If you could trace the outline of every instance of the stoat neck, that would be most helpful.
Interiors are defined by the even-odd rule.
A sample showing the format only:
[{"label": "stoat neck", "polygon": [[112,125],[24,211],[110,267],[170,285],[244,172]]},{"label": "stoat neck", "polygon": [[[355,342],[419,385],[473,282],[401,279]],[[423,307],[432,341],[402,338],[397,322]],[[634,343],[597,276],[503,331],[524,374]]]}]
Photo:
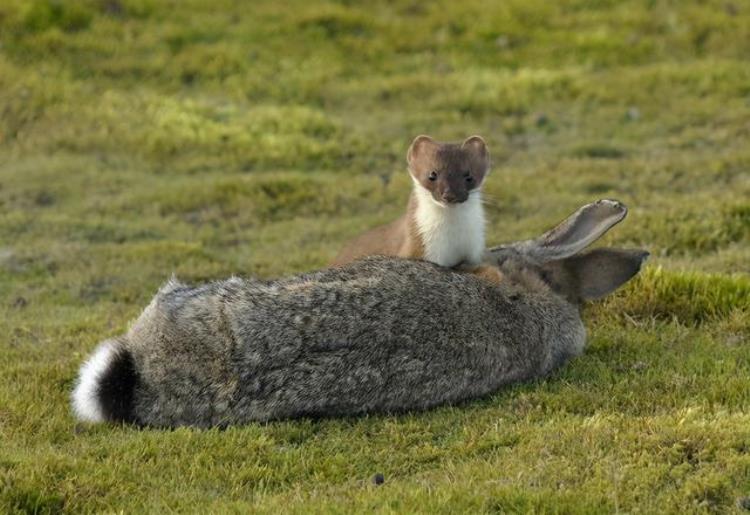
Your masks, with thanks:
[{"label": "stoat neck", "polygon": [[420,185],[415,183],[413,193],[413,219],[417,233],[421,239],[424,250],[424,259],[448,267],[455,266],[463,262],[470,264],[480,264],[485,245],[484,236],[485,222],[481,199],[481,194],[479,190],[472,192],[467,200],[461,204],[446,205],[436,202],[429,191]]}]

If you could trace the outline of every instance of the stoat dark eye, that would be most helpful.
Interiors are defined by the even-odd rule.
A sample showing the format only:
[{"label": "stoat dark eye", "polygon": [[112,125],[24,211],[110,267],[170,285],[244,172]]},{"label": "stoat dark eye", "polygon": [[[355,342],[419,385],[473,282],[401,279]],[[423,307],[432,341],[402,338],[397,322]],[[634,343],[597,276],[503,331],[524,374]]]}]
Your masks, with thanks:
[{"label": "stoat dark eye", "polygon": [[437,172],[435,171],[431,171],[428,177],[428,179],[431,181],[435,181],[437,178]]},{"label": "stoat dark eye", "polygon": [[469,172],[466,172],[464,175],[465,181],[468,183],[472,183],[474,179],[473,178]]}]

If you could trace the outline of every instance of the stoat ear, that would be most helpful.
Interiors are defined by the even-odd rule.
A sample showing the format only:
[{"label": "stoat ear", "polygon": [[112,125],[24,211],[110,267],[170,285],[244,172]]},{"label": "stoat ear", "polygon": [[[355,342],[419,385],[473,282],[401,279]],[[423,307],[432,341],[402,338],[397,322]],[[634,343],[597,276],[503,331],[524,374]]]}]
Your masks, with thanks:
[{"label": "stoat ear", "polygon": [[417,172],[429,166],[435,155],[439,146],[431,137],[424,135],[420,135],[415,138],[409,148],[407,155],[407,161],[410,169]]},{"label": "stoat ear", "polygon": [[462,144],[462,148],[468,153],[468,157],[473,176],[474,176],[475,184],[480,185],[489,171],[490,165],[490,160],[489,153],[485,141],[477,134],[466,139]]},{"label": "stoat ear", "polygon": [[489,154],[486,143],[483,138],[477,135],[473,135],[466,139],[462,144],[462,148],[466,149],[473,155],[482,159],[487,159]]}]

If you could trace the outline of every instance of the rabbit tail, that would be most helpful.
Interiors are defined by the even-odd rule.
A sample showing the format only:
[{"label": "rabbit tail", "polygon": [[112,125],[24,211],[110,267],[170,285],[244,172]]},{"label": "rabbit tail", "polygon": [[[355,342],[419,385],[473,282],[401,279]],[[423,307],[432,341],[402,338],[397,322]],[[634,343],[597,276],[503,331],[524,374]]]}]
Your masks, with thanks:
[{"label": "rabbit tail", "polygon": [[109,339],[100,344],[92,355],[81,367],[76,385],[72,395],[72,404],[75,415],[79,420],[89,422],[136,422],[134,401],[136,388],[139,380],[133,355],[126,347],[122,339]]}]

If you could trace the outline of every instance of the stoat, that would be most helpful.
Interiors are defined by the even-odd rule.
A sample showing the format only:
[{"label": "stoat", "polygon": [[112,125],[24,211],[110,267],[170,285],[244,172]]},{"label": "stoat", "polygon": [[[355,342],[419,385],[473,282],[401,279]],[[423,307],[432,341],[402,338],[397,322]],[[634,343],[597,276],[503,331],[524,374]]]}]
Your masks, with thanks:
[{"label": "stoat", "polygon": [[483,139],[478,136],[471,136],[461,143],[441,143],[423,135],[414,139],[407,153],[408,170],[413,181],[413,189],[404,215],[389,224],[372,229],[347,244],[334,261],[334,265],[341,265],[368,255],[390,255],[427,260],[446,267],[461,267],[482,274],[486,272],[480,265],[485,249],[485,220],[480,196],[482,183],[489,171],[490,163],[489,151]]}]

